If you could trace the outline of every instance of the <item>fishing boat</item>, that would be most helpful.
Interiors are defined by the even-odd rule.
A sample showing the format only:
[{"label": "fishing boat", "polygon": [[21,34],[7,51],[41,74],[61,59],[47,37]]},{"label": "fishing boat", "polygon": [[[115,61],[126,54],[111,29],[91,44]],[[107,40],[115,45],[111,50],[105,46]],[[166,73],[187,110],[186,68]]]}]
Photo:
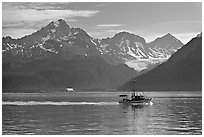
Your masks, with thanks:
[{"label": "fishing boat", "polygon": [[151,104],[151,102],[152,98],[148,97],[145,97],[143,92],[141,91],[136,91],[135,84],[136,86],[136,80],[132,80],[128,85],[126,89],[132,90],[131,96],[129,98],[127,94],[123,94],[118,96],[122,98],[123,99],[118,102],[120,103],[126,104],[137,105],[142,105]]},{"label": "fishing boat", "polygon": [[143,92],[134,92],[132,93],[130,98],[128,98],[128,95],[124,94],[118,96],[122,98],[123,99],[118,102],[120,103],[126,104],[137,105],[146,105],[151,103],[152,98],[146,97],[145,97]]}]

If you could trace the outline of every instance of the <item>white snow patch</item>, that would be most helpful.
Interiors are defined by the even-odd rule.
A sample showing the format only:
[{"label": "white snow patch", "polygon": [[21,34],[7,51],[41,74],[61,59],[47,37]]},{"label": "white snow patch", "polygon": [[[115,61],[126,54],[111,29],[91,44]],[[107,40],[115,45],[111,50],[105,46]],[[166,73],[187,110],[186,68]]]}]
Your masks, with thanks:
[{"label": "white snow patch", "polygon": [[171,55],[164,53],[158,52],[160,51],[155,51],[155,49],[151,49],[150,47],[150,49],[154,55],[158,58],[164,59],[168,59]]},{"label": "white snow patch", "polygon": [[22,45],[16,45],[21,48],[22,48]]},{"label": "white snow patch", "polygon": [[167,60],[167,58],[151,58],[151,57],[148,59],[142,59],[132,60],[128,60],[124,63],[126,64],[130,67],[136,69],[134,70],[140,71],[144,69],[147,69],[149,64],[152,64],[161,63]]},{"label": "white snow patch", "polygon": [[121,47],[124,42],[125,41],[121,41],[121,42],[118,47]]},{"label": "white snow patch", "polygon": [[142,56],[146,57],[146,56],[138,47],[138,51]]},{"label": "white snow patch", "polygon": [[93,44],[96,45],[98,45],[91,39],[90,39]]},{"label": "white snow patch", "polygon": [[13,48],[17,48],[19,46],[16,44],[12,44]]},{"label": "white snow patch", "polygon": [[126,43],[129,47],[130,41],[130,40],[126,40]]},{"label": "white snow patch", "polygon": [[6,45],[11,49],[14,48],[9,44]]},{"label": "white snow patch", "polygon": [[45,46],[44,48],[42,44],[39,44],[39,47],[45,51],[54,52],[56,51],[53,49],[46,49]]},{"label": "white snow patch", "polygon": [[74,35],[76,35],[80,32],[76,31],[75,30]]},{"label": "white snow patch", "polygon": [[69,38],[69,36],[64,36],[59,39],[65,40],[68,40]]},{"label": "white snow patch", "polygon": [[138,48],[136,51],[138,53],[136,55],[138,60],[139,59],[143,57],[140,53]]},{"label": "white snow patch", "polygon": [[172,46],[171,51],[172,49],[175,53],[177,50],[176,48],[175,50]]},{"label": "white snow patch", "polygon": [[[124,45],[122,48],[122,51],[126,52],[126,49]],[[129,47],[128,46],[128,48],[129,48]]]},{"label": "white snow patch", "polygon": [[124,53],[120,52],[119,53],[119,54],[124,55]]},{"label": "white snow patch", "polygon": [[149,52],[150,57],[151,56],[155,56],[153,54]]},{"label": "white snow patch", "polygon": [[160,53],[151,48],[150,47],[151,52],[157,57],[160,56]]},{"label": "white snow patch", "polygon": [[136,60],[132,60],[130,61],[126,61],[125,64],[127,64],[130,68],[134,68],[135,70],[140,71],[146,69],[147,69],[147,63]]},{"label": "white snow patch", "polygon": [[136,58],[138,57],[132,52],[133,51],[129,48],[131,47],[128,47],[128,51],[127,54],[128,54]]},{"label": "white snow patch", "polygon": [[104,51],[108,45],[109,44],[101,44],[100,46]]},{"label": "white snow patch", "polygon": [[51,32],[54,33],[56,32],[56,29],[52,29]]},{"label": "white snow patch", "polygon": [[101,42],[101,40],[98,40],[99,45]]},{"label": "white snow patch", "polygon": [[100,53],[100,54],[104,54],[102,49],[97,47],[97,48]]},{"label": "white snow patch", "polygon": [[54,21],[54,26],[57,27],[61,24],[60,23],[59,21]]},{"label": "white snow patch", "polygon": [[35,48],[35,45],[34,45],[30,47],[30,49]]},{"label": "white snow patch", "polygon": [[17,48],[18,45],[16,44],[7,44],[7,46],[11,49]]},{"label": "white snow patch", "polygon": [[43,36],[42,41],[46,41],[50,39],[50,35],[46,36],[48,37],[44,37]]}]

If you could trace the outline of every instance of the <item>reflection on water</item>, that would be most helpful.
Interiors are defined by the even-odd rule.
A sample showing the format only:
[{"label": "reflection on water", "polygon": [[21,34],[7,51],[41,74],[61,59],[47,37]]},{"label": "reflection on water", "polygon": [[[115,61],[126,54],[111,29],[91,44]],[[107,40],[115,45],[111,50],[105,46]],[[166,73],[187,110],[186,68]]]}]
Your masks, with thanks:
[{"label": "reflection on water", "polygon": [[[24,97],[16,98],[17,102],[21,101],[21,105],[16,105],[13,97],[11,101],[3,99],[2,114],[2,128],[3,134],[75,134],[81,135],[88,134],[98,134],[109,135],[118,134],[122,135],[129,134],[150,134],[154,135],[161,134],[202,134],[202,98],[198,97],[194,98],[158,98],[154,97],[153,105],[145,105],[135,106],[119,104],[116,102],[118,98],[113,98],[109,96],[94,96],[89,97],[86,93],[86,95],[80,95],[80,99],[82,99],[84,103],[72,97],[68,97],[66,101],[65,100],[64,95],[61,103],[59,97],[48,96],[44,97],[44,102],[37,97],[28,98]],[[36,105],[29,104],[31,101]]]}]

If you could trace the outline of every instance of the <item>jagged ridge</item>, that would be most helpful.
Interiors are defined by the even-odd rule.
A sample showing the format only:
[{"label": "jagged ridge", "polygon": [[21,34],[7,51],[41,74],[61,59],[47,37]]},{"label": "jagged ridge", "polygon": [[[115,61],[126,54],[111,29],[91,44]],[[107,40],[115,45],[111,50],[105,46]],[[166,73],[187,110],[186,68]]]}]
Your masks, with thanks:
[{"label": "jagged ridge", "polygon": [[[34,33],[30,35],[23,37],[19,39],[13,39],[10,37],[3,38],[2,42],[3,58],[3,62],[10,62],[10,61],[19,63],[27,62],[39,59],[57,57],[62,58],[69,59],[76,55],[80,55],[85,57],[90,56],[98,56],[102,58],[107,62],[111,64],[119,64],[124,63],[130,60],[159,59],[159,61],[165,60],[169,58],[176,50],[183,46],[181,42],[170,34],[169,34],[150,43],[146,43],[145,39],[137,35],[126,32],[122,32],[118,33],[111,38],[101,39],[95,39],[90,36],[83,30],[79,28],[70,28],[68,24],[64,20],[60,19],[57,21],[53,21],[45,27]],[[165,46],[170,44],[172,46]],[[168,39],[168,41],[165,40]]]}]

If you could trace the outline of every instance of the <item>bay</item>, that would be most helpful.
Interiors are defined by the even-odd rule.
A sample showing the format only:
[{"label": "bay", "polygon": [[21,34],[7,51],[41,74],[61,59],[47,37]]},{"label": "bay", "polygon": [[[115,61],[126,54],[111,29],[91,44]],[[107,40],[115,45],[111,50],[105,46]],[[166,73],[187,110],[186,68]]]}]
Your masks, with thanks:
[{"label": "bay", "polygon": [[33,134],[40,135],[44,135],[48,134],[53,135],[57,134],[60,135],[106,135],[127,135],[131,134],[140,135],[166,135],[173,135],[188,134],[192,135],[197,134],[202,134],[202,92],[185,91],[179,92],[146,92],[145,95],[153,98],[152,105],[135,106],[119,104],[118,102],[119,98],[118,95],[122,92],[84,92],[66,93],[62,92],[54,93],[2,93],[2,132],[4,135],[13,134],[29,135]]}]

